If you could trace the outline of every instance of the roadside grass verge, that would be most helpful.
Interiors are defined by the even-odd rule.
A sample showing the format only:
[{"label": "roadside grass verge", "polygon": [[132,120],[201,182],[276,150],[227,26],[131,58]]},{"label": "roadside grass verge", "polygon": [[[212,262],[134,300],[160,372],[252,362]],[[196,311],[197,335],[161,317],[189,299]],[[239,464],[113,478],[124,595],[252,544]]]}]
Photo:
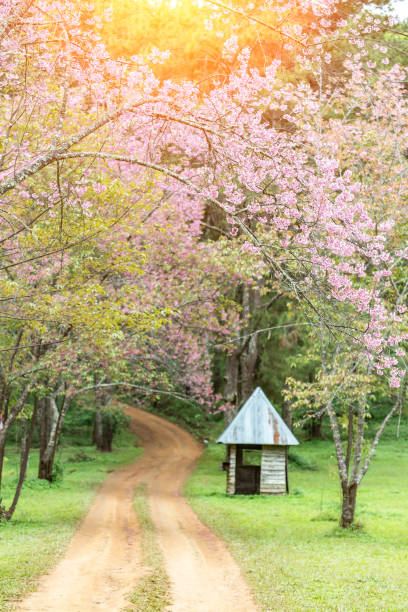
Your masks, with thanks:
[{"label": "roadside grass verge", "polygon": [[[304,442],[296,451],[298,461],[289,463],[291,493],[287,496],[225,496],[225,474],[219,467],[226,450],[222,445],[210,444],[185,488],[189,501],[203,521],[227,542],[252,588],[262,611],[341,611],[408,610],[408,448],[405,441],[398,442],[387,439],[381,444],[358,494],[356,520],[360,527],[346,532],[338,527],[340,497],[332,443],[323,441]],[[314,469],[304,469],[304,465],[311,465]]]},{"label": "roadside grass verge", "polygon": [[146,496],[146,485],[142,484],[136,490],[134,506],[142,529],[142,544],[143,564],[147,569],[147,573],[142,578],[129,598],[133,605],[126,610],[136,610],[139,612],[162,612],[170,603],[170,584],[169,579],[164,568],[163,556],[158,541],[154,526],[152,522]]},{"label": "roadside grass verge", "polygon": [[[116,438],[113,453],[100,453],[92,446],[69,446],[69,441],[65,440],[65,446],[58,456],[58,465],[63,467],[63,480],[51,484],[36,478],[38,463],[38,453],[35,449],[31,452],[27,476],[18,506],[13,518],[9,523],[0,522],[0,610],[7,611],[14,609],[16,600],[34,588],[34,580],[54,564],[64,551],[78,522],[84,515],[94,498],[98,488],[110,472],[133,461],[142,454],[142,448],[135,448],[135,436],[129,431],[122,431]],[[9,448],[7,452],[3,496],[6,506],[10,501],[14,490],[19,458],[15,449]]]}]

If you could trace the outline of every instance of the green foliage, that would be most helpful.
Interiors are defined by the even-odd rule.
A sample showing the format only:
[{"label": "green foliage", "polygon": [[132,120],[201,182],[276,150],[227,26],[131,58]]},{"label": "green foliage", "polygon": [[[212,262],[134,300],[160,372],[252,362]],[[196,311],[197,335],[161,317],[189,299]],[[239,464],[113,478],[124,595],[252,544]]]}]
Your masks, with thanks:
[{"label": "green foliage", "polygon": [[63,480],[64,472],[64,464],[60,458],[54,460],[52,471],[51,474],[51,482],[54,483],[58,483],[62,481]]},{"label": "green foliage", "polygon": [[297,451],[290,450],[288,456],[289,463],[295,468],[303,470],[315,471],[318,469],[316,464],[311,462],[309,458],[296,452]]},{"label": "green foliage", "polygon": [[33,475],[28,475],[25,479],[23,487],[25,491],[25,489],[36,490],[40,491],[47,490],[52,490],[59,487],[59,483],[55,481],[51,482],[46,479],[40,479]]},{"label": "green foliage", "polygon": [[92,457],[87,454],[82,450],[78,450],[80,451],[75,452],[75,454],[67,458],[67,462],[75,463],[84,462],[94,461],[96,457]]},{"label": "green foliage", "polygon": [[[211,433],[218,424],[222,428],[224,421],[223,413],[209,414],[205,408],[193,403],[183,402],[175,398],[170,398],[161,396],[141,407],[150,412],[152,412],[180,425],[197,438],[202,439],[208,439]],[[134,401],[131,397],[123,395],[123,401]]]},{"label": "green foliage", "polygon": [[130,417],[124,413],[123,409],[113,404],[108,404],[110,405],[105,406],[100,410],[102,417],[102,423],[108,425],[111,430],[114,434],[121,430],[125,429],[129,426],[130,422]]},{"label": "green foliage", "polygon": [[[94,398],[85,396],[83,399],[73,404],[68,411],[66,417],[63,429],[63,444],[66,436],[77,445],[89,445],[92,439],[94,425],[95,413],[96,408],[93,408]],[[116,439],[125,431],[129,424],[129,419],[120,407],[113,405],[108,405],[100,409],[103,422],[110,428]],[[87,455],[82,451],[78,451],[75,457],[71,457],[68,461],[75,462],[86,461],[90,459],[80,458]]]},{"label": "green foliage", "polygon": [[73,401],[70,406],[65,418],[62,433],[69,436],[72,440],[73,437],[77,441],[86,437],[87,433],[90,437],[93,428],[94,418],[94,410],[88,406],[92,405],[91,399],[85,396],[81,401]]},{"label": "green foliage", "polygon": [[[279,610],[290,612],[296,610],[331,611],[346,610],[405,610],[408,599],[408,584],[405,578],[408,571],[406,508],[408,504],[408,452],[405,442],[385,441],[379,448],[371,469],[359,489],[357,509],[357,528],[348,531],[337,527],[340,513],[340,498],[336,464],[331,443],[324,441],[313,441],[302,444],[300,453],[307,461],[318,466],[318,471],[298,469],[290,463],[290,494],[286,496],[226,496],[225,491],[225,473],[219,470],[219,465],[224,456],[225,449],[212,443],[202,457],[186,488],[190,502],[203,521],[227,542],[232,553],[240,564],[262,611]],[[407,428],[404,424],[402,435],[407,436]],[[395,436],[395,427],[391,428]]]},{"label": "green foliage", "polygon": [[257,319],[257,327],[267,330],[259,335],[259,360],[256,379],[256,384],[261,387],[276,408],[281,408],[283,400],[282,393],[286,379],[289,374],[301,380],[308,380],[317,364],[309,354],[309,359],[299,359],[299,355],[305,355],[308,351],[308,328],[300,311],[294,307],[293,303],[285,297],[281,297],[268,309],[263,309]]}]

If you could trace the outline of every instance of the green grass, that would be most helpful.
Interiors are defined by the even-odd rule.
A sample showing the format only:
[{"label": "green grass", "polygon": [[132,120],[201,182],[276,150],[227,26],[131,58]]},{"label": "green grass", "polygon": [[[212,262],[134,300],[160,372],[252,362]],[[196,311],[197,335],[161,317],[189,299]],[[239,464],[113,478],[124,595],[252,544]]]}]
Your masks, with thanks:
[{"label": "green grass", "polygon": [[147,573],[143,576],[129,599],[133,605],[129,610],[136,610],[140,612],[160,612],[166,608],[170,603],[170,584],[169,579],[165,571],[163,556],[157,538],[151,518],[146,496],[146,489],[145,484],[137,487],[134,506],[140,522],[142,530],[142,545],[143,563],[148,569]]},{"label": "green grass", "polygon": [[[36,477],[38,458],[38,451],[31,452],[28,474],[17,509],[12,520],[8,523],[0,523],[0,610],[4,611],[13,609],[13,603],[17,598],[33,588],[33,580],[52,566],[63,552],[78,522],[90,505],[99,486],[109,472],[131,462],[141,455],[143,449],[134,447],[135,439],[131,432],[126,431],[118,435],[112,454],[101,454],[92,447],[81,446],[81,448],[65,446],[58,458],[64,469],[63,481],[51,484],[46,481],[39,481]],[[14,449],[8,449],[5,467],[5,478],[3,496],[6,506],[10,503],[16,478],[18,457]],[[87,457],[88,461],[77,461],[82,458],[77,454],[79,450]],[[69,457],[76,461],[68,461]]]},{"label": "green grass", "polygon": [[225,473],[218,468],[226,450],[220,445],[209,444],[186,488],[190,503],[205,522],[217,533],[226,540],[234,556],[238,560],[260,606],[263,611],[332,610],[341,611],[408,610],[408,448],[404,439],[398,442],[387,439],[381,444],[358,494],[356,520],[363,528],[346,532],[338,527],[340,500],[336,468],[332,443],[323,441],[303,443],[295,452],[309,465],[316,466],[317,470],[300,469],[301,460],[289,464],[291,493],[283,497],[255,496],[225,496]]}]

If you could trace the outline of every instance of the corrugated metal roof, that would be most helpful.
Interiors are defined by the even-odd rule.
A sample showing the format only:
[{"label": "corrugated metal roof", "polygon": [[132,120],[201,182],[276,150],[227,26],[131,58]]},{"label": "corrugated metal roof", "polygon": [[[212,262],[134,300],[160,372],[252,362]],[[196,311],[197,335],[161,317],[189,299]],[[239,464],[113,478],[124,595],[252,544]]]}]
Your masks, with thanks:
[{"label": "corrugated metal roof", "polygon": [[260,387],[257,387],[250,397],[244,404],[239,412],[220,437],[218,438],[217,443],[233,444],[284,445],[298,445],[299,443],[270,402]]}]

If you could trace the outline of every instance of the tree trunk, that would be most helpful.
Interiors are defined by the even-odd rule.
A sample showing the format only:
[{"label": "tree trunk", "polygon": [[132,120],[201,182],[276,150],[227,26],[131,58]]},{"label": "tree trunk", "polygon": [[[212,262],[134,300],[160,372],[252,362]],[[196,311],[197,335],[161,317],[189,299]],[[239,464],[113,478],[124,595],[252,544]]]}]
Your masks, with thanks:
[{"label": "tree trunk", "polygon": [[340,523],[341,527],[345,528],[349,528],[353,524],[355,512],[357,492],[357,483],[348,484],[344,483],[342,486],[342,509]]},{"label": "tree trunk", "polygon": [[114,433],[112,420],[109,415],[105,415],[100,411],[104,408],[112,401],[112,390],[109,388],[101,388],[96,390],[96,397],[98,405],[95,412],[94,429],[94,441],[97,449],[103,452],[112,452],[112,442]]},{"label": "tree trunk", "polygon": [[113,431],[112,426],[111,428],[109,424],[104,423],[102,441],[102,446],[101,451],[104,453],[111,453],[112,451]]},{"label": "tree trunk", "polygon": [[283,401],[282,412],[282,418],[285,423],[290,430],[291,432],[293,427],[293,423],[292,412],[291,412],[289,403],[285,401],[284,403]]},{"label": "tree trunk", "polygon": [[323,439],[322,428],[323,415],[320,416],[312,419],[311,422],[311,430],[310,434],[312,439]]},{"label": "tree trunk", "polygon": [[46,447],[40,458],[38,477],[52,482],[53,478],[53,470],[56,451],[59,443],[61,433],[65,418],[70,402],[71,397],[65,394],[63,397],[62,405],[59,412],[58,409],[56,399],[57,394],[46,397],[48,406],[47,409],[47,414],[50,422],[49,425],[49,433]]},{"label": "tree trunk", "polygon": [[236,413],[237,408],[239,405],[239,391],[238,387],[239,367],[239,358],[236,350],[232,354],[227,354],[226,361],[225,387],[224,396],[227,402],[234,407],[234,409],[225,413],[225,419],[227,424],[232,421]]},{"label": "tree trunk", "polygon": [[5,449],[5,445],[2,444],[0,448],[0,490],[1,492],[2,477],[3,471],[4,457]]},{"label": "tree trunk", "polygon": [[40,463],[46,448],[49,436],[50,427],[49,426],[48,409],[48,405],[45,398],[38,398],[38,422],[39,444],[39,451]]},{"label": "tree trunk", "polygon": [[349,474],[349,470],[352,451],[354,434],[354,421],[353,406],[350,404],[348,414],[348,421],[347,442],[347,446],[345,462],[346,464],[347,474]]},{"label": "tree trunk", "polygon": [[[0,435],[0,491],[1,493],[2,480],[5,451],[5,446],[6,436],[4,436],[4,440]],[[8,392],[4,398],[3,396],[4,405],[2,408],[3,412],[2,415],[2,431],[4,431],[4,425],[6,422],[8,417],[9,399],[9,394]],[[1,494],[0,497],[1,499]]]},{"label": "tree trunk", "polygon": [[103,419],[102,436],[102,442],[100,450],[103,452],[112,452],[112,444],[114,433],[114,429],[111,417],[110,419],[109,417]]},{"label": "tree trunk", "polygon": [[258,346],[257,335],[255,334],[251,336],[251,337],[246,348],[241,356],[240,362],[241,368],[241,400],[243,404],[250,396],[254,390],[255,369],[258,356]]},{"label": "tree trunk", "polygon": [[19,499],[26,474],[29,456],[37,414],[37,402],[35,402],[29,432],[27,437],[27,420],[24,418],[21,445],[20,469],[19,477],[14,497],[11,505],[6,514],[7,521],[11,519],[15,510]]},{"label": "tree trunk", "polygon": [[226,401],[235,408],[224,415],[227,425],[232,420],[241,406],[249,397],[253,391],[255,382],[256,366],[258,358],[258,334],[254,332],[254,328],[253,315],[259,310],[261,302],[260,291],[258,287],[251,287],[244,285],[239,290],[240,297],[237,296],[237,300],[241,301],[242,307],[241,325],[237,332],[236,349],[232,352],[227,354],[224,395]]},{"label": "tree trunk", "polygon": [[246,323],[244,330],[243,346],[240,359],[241,377],[241,399],[242,403],[246,401],[254,390],[254,382],[256,369],[256,365],[258,357],[258,335],[254,333],[253,317],[260,306],[260,292],[258,288],[252,288],[244,285],[242,298],[243,316]]},{"label": "tree trunk", "polygon": [[53,462],[53,455],[52,450],[55,443],[56,434],[59,415],[56,402],[54,397],[46,397],[41,401],[40,416],[40,451],[38,475],[38,479],[45,479],[51,482],[52,480]]},{"label": "tree trunk", "polygon": [[6,441],[11,427],[23,408],[28,397],[31,388],[30,383],[27,383],[18,401],[9,412],[9,400],[10,394],[7,392],[6,404],[4,409],[3,407],[3,427],[0,433],[0,456],[1,460],[0,465],[1,470],[0,473],[0,499],[1,495],[2,473],[5,449]]},{"label": "tree trunk", "polygon": [[95,412],[94,419],[93,444],[94,443],[98,450],[102,450],[103,440],[103,432],[102,419],[102,415],[98,407]]},{"label": "tree trunk", "polygon": [[50,481],[48,482],[52,482],[53,462],[49,459],[47,460],[43,457],[39,464],[38,477],[40,479],[44,479]]}]

